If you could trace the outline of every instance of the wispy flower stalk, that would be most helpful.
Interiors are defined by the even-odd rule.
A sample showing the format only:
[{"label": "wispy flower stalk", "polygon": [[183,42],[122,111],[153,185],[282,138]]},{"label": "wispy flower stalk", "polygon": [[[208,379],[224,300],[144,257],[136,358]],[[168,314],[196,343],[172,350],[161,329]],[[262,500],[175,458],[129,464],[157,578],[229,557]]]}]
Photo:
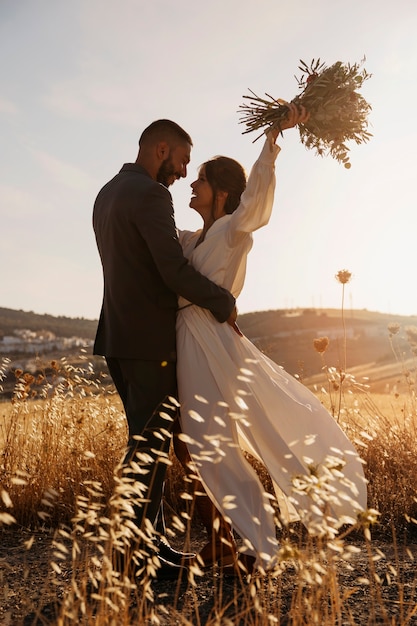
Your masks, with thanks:
[{"label": "wispy flower stalk", "polygon": [[344,269],[337,272],[335,277],[338,282],[342,285],[342,294],[341,311],[343,331],[343,350],[342,355],[343,361],[343,365],[340,369],[340,379],[339,398],[339,402],[338,421],[340,416],[340,410],[342,402],[342,389],[343,383],[346,377],[347,367],[347,338],[345,316],[345,309],[344,305],[345,295],[345,285],[351,280],[352,274],[348,270]]}]

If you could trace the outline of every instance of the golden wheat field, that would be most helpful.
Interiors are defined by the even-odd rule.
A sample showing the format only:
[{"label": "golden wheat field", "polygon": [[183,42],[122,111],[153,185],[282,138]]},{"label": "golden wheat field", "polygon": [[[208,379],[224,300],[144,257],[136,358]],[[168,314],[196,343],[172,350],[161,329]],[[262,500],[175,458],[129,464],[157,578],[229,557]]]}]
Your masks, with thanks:
[{"label": "golden wheat field", "polygon": [[[343,527],[339,534],[325,528],[320,536],[310,536],[298,523],[282,527],[277,516],[277,531],[280,542],[279,564],[274,572],[263,575],[226,577],[216,568],[209,572],[192,572],[186,581],[160,583],[147,576],[132,582],[111,571],[110,549],[125,545],[132,533],[128,518],[119,513],[121,505],[114,494],[122,495],[123,487],[117,471],[126,440],[126,424],[119,399],[100,372],[94,372],[85,355],[85,366],[73,367],[64,360],[49,364],[50,375],[15,371],[16,385],[12,400],[1,402],[0,443],[1,448],[0,549],[0,623],[5,624],[88,624],[124,626],[130,624],[192,625],[253,625],[282,624],[331,626],[417,623],[417,595],[415,561],[417,556],[416,443],[417,418],[414,382],[409,369],[404,373],[407,392],[377,396],[342,369],[326,368],[324,383],[317,388],[317,394],[357,447],[364,462],[368,488],[368,507],[355,526]],[[177,549],[198,550],[206,539],[198,519],[193,512],[193,495],[178,462],[172,455],[164,494],[171,542]],[[268,475],[250,458],[266,489],[270,490]],[[322,351],[323,341],[315,347]]]}]

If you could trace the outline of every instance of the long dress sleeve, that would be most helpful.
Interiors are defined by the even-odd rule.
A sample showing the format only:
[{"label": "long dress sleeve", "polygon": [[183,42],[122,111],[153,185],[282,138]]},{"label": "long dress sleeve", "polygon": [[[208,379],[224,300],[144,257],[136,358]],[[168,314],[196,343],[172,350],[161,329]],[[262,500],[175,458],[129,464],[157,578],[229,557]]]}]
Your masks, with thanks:
[{"label": "long dress sleeve", "polygon": [[281,149],[274,142],[269,134],[265,141],[260,155],[251,170],[248,180],[246,188],[242,195],[240,204],[236,210],[232,215],[229,226],[228,233],[228,244],[232,247],[238,243],[242,233],[250,233],[267,224],[270,218],[274,200],[275,182],[275,161]]}]

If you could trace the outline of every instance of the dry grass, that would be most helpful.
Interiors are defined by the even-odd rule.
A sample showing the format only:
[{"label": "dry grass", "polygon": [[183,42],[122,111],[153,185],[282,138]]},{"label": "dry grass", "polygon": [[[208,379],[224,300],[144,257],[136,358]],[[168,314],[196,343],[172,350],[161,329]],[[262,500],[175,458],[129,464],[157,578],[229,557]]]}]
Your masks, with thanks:
[{"label": "dry grass", "polygon": [[85,484],[92,480],[100,482],[105,493],[109,494],[113,489],[113,471],[120,458],[126,435],[125,421],[115,396],[102,394],[97,382],[88,377],[88,371],[68,365],[64,360],[60,363],[52,362],[52,377],[40,376],[35,379],[31,374],[17,371],[15,395],[11,403],[1,403],[0,443],[2,447],[1,482],[12,498],[14,516],[21,526],[36,526],[39,520],[54,525],[71,522],[78,496],[85,495]]},{"label": "dry grass", "polygon": [[[282,545],[275,575],[255,576],[248,585],[241,581],[225,582],[215,573],[201,577],[192,575],[187,587],[171,583],[160,587],[144,574],[139,585],[121,579],[112,569],[112,551],[124,549],[136,532],[131,523],[125,496],[127,487],[114,471],[122,455],[126,437],[125,419],[117,396],[107,392],[100,375],[94,373],[87,360],[84,367],[75,368],[64,361],[50,365],[51,375],[36,378],[24,372],[16,372],[16,389],[13,401],[1,404],[0,524],[4,537],[11,527],[23,533],[28,556],[36,546],[37,532],[49,535],[48,564],[49,576],[38,608],[59,597],[52,615],[44,612],[40,623],[66,625],[78,623],[103,625],[152,624],[236,624],[262,626],[268,624],[318,625],[323,626],[353,624],[412,624],[417,611],[414,580],[405,580],[401,565],[407,558],[413,571],[413,540],[415,536],[417,455],[416,440],[417,421],[414,388],[409,376],[406,395],[374,396],[351,377],[329,370],[327,388],[318,392],[350,438],[355,441],[365,462],[370,510],[364,513],[361,524],[335,535],[327,528],[320,538],[312,537],[296,526],[279,530]],[[176,460],[171,458],[166,491],[171,526],[176,532],[177,547],[196,537],[196,521],[190,518],[190,501],[184,476]],[[379,541],[393,544],[390,558],[381,551]],[[386,581],[394,581],[388,600],[383,593]],[[267,490],[269,479],[261,467],[256,467]],[[40,562],[26,558],[35,572]]]}]

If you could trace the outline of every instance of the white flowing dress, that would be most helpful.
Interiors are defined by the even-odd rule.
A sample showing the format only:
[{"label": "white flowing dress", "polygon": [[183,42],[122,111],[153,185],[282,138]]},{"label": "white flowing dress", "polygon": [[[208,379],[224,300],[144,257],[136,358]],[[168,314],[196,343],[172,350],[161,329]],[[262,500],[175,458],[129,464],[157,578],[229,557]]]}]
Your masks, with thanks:
[{"label": "white flowing dress", "polygon": [[[255,471],[245,457],[243,450],[248,451],[266,467],[273,482],[282,520],[286,522],[299,519],[314,533],[323,533],[323,527],[337,529],[342,523],[354,523],[358,512],[366,508],[366,484],[361,461],[356,450],[337,423],[312,392],[261,352],[245,337],[240,337],[227,323],[219,324],[209,312],[180,298],[177,319],[177,369],[182,428],[192,459],[206,489],[216,506],[229,521],[244,541],[248,552],[257,556],[257,565],[267,569],[273,565],[279,548],[270,493],[266,494]],[[185,255],[196,269],[238,297],[244,285],[247,256],[252,246],[252,232],[268,223],[273,205],[275,182],[274,162],[280,149],[267,137],[260,156],[253,167],[239,206],[236,211],[217,220],[209,229],[203,242],[195,247],[201,232],[181,231],[180,239]]]}]

